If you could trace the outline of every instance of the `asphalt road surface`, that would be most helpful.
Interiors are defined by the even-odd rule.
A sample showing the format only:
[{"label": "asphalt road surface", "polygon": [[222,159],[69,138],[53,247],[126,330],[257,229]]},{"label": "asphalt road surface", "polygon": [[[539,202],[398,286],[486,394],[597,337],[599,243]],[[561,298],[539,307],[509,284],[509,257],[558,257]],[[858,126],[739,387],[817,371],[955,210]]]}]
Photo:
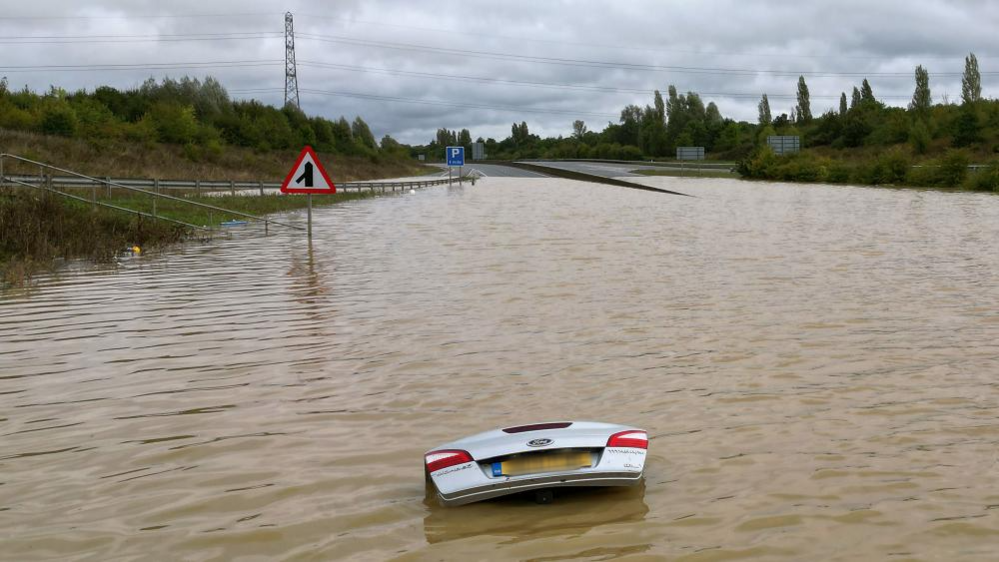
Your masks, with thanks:
[{"label": "asphalt road surface", "polygon": [[670,165],[654,165],[642,162],[626,163],[598,162],[569,162],[531,161],[527,163],[567,170],[603,177],[612,178],[645,177],[640,174],[631,173],[635,170],[644,169],[679,171],[700,165],[707,169],[723,171],[727,170],[729,166],[712,163],[688,163],[685,169],[678,164]]},{"label": "asphalt road surface", "polygon": [[[494,164],[488,164],[470,163],[463,167],[463,173],[467,175],[474,170],[478,171],[483,177],[503,177],[526,178],[544,178],[549,177],[536,172],[518,169],[514,167]],[[443,173],[446,175],[446,168]],[[457,170],[454,175],[457,176]]]},{"label": "asphalt road surface", "polygon": [[628,164],[597,162],[563,162],[531,161],[530,164],[555,168],[588,174],[597,176],[610,178],[627,177],[641,177],[640,175],[631,173],[631,170],[643,167],[639,164]]}]

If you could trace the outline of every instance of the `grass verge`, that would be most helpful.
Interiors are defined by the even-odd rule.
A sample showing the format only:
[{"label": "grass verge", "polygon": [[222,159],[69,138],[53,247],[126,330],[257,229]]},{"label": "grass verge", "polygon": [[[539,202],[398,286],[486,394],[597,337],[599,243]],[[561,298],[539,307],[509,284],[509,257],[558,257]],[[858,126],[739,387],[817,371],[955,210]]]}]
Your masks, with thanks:
[{"label": "grass verge", "polygon": [[732,178],[737,179],[740,177],[738,173],[709,169],[688,169],[684,170],[662,169],[643,169],[631,170],[631,173],[647,176],[687,177],[690,178]]},{"label": "grass verge", "polygon": [[[193,234],[188,227],[104,208],[92,208],[90,204],[61,197],[55,194],[28,188],[7,188],[0,191],[0,287],[20,287],[25,285],[33,275],[53,269],[59,259],[89,259],[98,263],[111,263],[124,249],[138,246],[145,251],[181,242]],[[262,196],[236,195],[202,196],[180,193],[175,195],[187,200],[258,216],[301,209],[307,207],[307,196],[266,195]],[[242,218],[237,215],[184,204],[179,201],[156,199],[156,211],[158,215],[191,224],[217,227],[224,221]],[[110,197],[102,196],[99,201],[133,210],[152,213],[153,198],[145,194],[114,189]],[[372,192],[353,192],[313,196],[313,207],[329,206],[346,201],[374,197]],[[89,198],[90,191],[68,190],[72,194]]]},{"label": "grass verge", "polygon": [[21,190],[5,190],[0,193],[0,282],[5,286],[23,286],[32,274],[52,268],[57,258],[88,258],[98,262],[111,262],[123,248],[135,245],[156,247],[179,242],[188,234],[187,229],[161,221],[144,220],[119,212],[101,209],[92,211],[81,203],[71,202],[52,194],[42,193],[28,193]]},{"label": "grass verge", "polygon": [[[121,140],[86,140],[36,134],[0,128],[0,151],[47,163],[88,175],[154,179],[183,179],[251,181],[281,181],[299,154],[297,150],[276,150],[261,152],[247,148],[227,146],[222,153],[212,158],[192,159],[186,155],[182,146],[157,143],[128,142]],[[382,155],[371,157],[319,153],[320,159],[335,182],[342,182],[415,176],[438,171],[413,160]],[[39,174],[37,168],[7,161],[6,174]]]}]

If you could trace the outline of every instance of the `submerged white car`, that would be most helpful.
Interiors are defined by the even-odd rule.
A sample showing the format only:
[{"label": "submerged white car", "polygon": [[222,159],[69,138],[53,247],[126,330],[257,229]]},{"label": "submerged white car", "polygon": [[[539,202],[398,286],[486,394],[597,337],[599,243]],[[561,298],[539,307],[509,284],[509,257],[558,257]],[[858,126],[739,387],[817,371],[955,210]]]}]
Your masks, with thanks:
[{"label": "submerged white car", "polygon": [[539,503],[551,502],[551,488],[579,486],[630,486],[639,484],[643,480],[648,443],[647,431],[627,426],[596,422],[575,421],[540,423],[492,430],[445,444],[425,454],[426,472],[435,489],[440,502],[447,506],[455,506],[525,491],[536,491]]}]

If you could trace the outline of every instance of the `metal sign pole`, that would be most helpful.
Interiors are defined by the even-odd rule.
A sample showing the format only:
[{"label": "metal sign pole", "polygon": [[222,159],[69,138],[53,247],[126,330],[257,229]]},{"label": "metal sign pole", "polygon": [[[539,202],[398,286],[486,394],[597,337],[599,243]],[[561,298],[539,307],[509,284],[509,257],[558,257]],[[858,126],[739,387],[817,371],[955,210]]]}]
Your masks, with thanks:
[{"label": "metal sign pole", "polygon": [[308,237],[311,241],[312,235],[312,194],[307,194],[308,210]]},{"label": "metal sign pole", "polygon": [[448,184],[450,188],[452,184],[452,169],[449,165],[448,170],[449,175],[448,180]]},{"label": "metal sign pole", "polygon": [[459,169],[459,186],[462,186],[463,184],[463,166],[460,166]]}]

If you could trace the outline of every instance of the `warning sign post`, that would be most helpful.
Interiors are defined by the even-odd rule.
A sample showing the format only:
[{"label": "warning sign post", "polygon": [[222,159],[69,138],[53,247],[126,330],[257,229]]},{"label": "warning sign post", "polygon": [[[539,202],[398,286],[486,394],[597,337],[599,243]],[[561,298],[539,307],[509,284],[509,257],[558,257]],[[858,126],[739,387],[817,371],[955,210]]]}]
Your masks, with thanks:
[{"label": "warning sign post", "polygon": [[280,191],[285,194],[306,194],[308,198],[308,236],[312,237],[312,194],[336,194],[336,188],[311,146],[305,146],[301,152],[294,165],[282,184]]}]

